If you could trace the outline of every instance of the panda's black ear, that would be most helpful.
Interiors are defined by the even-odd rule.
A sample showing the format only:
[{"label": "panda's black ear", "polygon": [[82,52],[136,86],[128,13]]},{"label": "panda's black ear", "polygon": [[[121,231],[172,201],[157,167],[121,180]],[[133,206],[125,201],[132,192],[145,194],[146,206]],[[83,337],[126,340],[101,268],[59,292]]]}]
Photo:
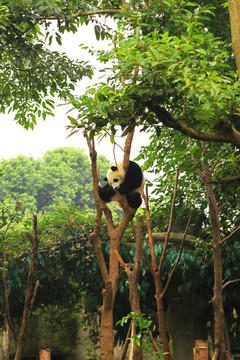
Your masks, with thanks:
[{"label": "panda's black ear", "polygon": [[104,180],[102,181],[108,181],[107,177],[106,177],[102,179]]},{"label": "panda's black ear", "polygon": [[117,169],[117,167],[116,166],[112,166],[111,169],[112,171],[116,171]]}]

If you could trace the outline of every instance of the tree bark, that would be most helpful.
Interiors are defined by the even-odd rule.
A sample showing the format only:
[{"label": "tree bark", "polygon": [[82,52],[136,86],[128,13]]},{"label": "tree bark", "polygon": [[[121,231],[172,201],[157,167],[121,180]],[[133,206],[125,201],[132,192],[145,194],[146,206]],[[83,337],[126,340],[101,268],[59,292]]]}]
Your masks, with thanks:
[{"label": "tree bark", "polygon": [[229,6],[229,10],[230,18],[231,28],[232,46],[234,54],[236,66],[239,74],[240,74],[240,20],[239,22],[240,16],[240,4],[239,0],[229,0],[228,2]]},{"label": "tree bark", "polygon": [[154,277],[156,296],[155,294],[156,299],[157,309],[158,322],[159,332],[160,336],[163,347],[164,356],[164,360],[171,360],[170,348],[169,347],[167,332],[166,318],[163,304],[162,293],[161,285],[160,272],[157,272]]},{"label": "tree bark", "polygon": [[112,285],[110,281],[106,283],[106,287],[102,292],[103,300],[103,304],[101,308],[100,307],[101,323],[101,359],[105,359],[107,360],[114,359],[114,349],[113,326],[113,302]]},{"label": "tree bark", "polygon": [[[214,283],[212,303],[214,312],[214,352],[212,360],[223,360],[227,359],[227,355],[225,339],[224,334],[224,316],[223,301],[222,292],[223,288],[222,283],[222,263],[221,250],[222,244],[220,227],[219,214],[219,210],[217,205],[217,201],[213,190],[213,186],[211,182],[211,178],[213,173],[218,162],[217,160],[210,170],[208,160],[204,159],[204,170],[202,174],[199,169],[197,171],[199,175],[202,179],[204,183],[205,187],[211,225],[212,231],[213,260],[214,272]],[[207,152],[206,143],[202,142],[203,153],[202,154],[203,158],[205,158]],[[191,145],[191,139],[190,141],[190,147]]]},{"label": "tree bark", "polygon": [[[136,250],[134,266],[133,270],[127,272],[129,283],[129,298],[131,307],[131,311],[137,314],[141,314],[140,302],[137,288],[141,267],[142,245],[142,240],[143,236],[142,231],[142,222],[143,222],[142,218],[138,217],[136,221],[135,231],[136,237]],[[136,346],[135,352],[133,348],[135,344],[131,344],[133,352],[132,360],[142,360],[143,356],[142,347]],[[133,329],[132,335],[136,335],[136,327],[132,323],[132,331]]]},{"label": "tree bark", "polygon": [[205,170],[203,178],[205,183],[206,193],[208,203],[210,219],[212,227],[213,245],[213,254],[214,276],[214,283],[212,303],[214,311],[214,327],[215,331],[214,344],[215,349],[218,353],[217,359],[222,360],[226,358],[226,350],[224,334],[224,312],[223,308],[222,287],[222,267],[221,244],[221,237],[219,217],[218,208],[216,198],[213,189],[212,184],[208,182],[211,178],[211,172],[205,162]]},{"label": "tree bark", "polygon": [[39,353],[39,360],[51,360],[51,350],[49,349],[42,349],[44,350],[40,350]]},{"label": "tree bark", "polygon": [[37,250],[38,250],[39,240],[37,234],[37,215],[34,215],[33,222],[33,242],[32,253],[31,257],[30,266],[27,279],[27,287],[24,305],[22,322],[17,344],[17,349],[15,355],[14,360],[21,360],[22,354],[26,339],[26,335],[27,327],[31,314],[36,295],[37,290],[39,285],[39,281],[37,281],[33,289],[33,283],[34,279],[33,279],[36,260]]},{"label": "tree bark", "polygon": [[10,329],[8,323],[6,319],[4,319],[4,325],[5,323],[4,330],[5,330],[4,337],[5,337],[3,352],[4,360],[9,360],[10,358]]},{"label": "tree bark", "polygon": [[[96,205],[96,223],[94,231],[90,236],[94,245],[105,287],[102,292],[103,299],[103,303],[100,309],[99,309],[101,317],[101,360],[114,360],[113,324],[113,312],[115,297],[118,289],[119,273],[119,263],[115,253],[119,253],[120,241],[129,223],[134,217],[136,210],[129,207],[125,196],[119,194],[117,199],[123,210],[123,216],[119,225],[116,229],[113,223],[112,214],[110,210],[103,201],[99,198],[98,191],[99,175],[97,169],[97,154],[94,147],[94,141],[91,142],[87,134],[85,134],[89,148],[92,167],[93,185],[92,189]],[[101,248],[100,233],[102,216],[103,212],[105,214],[110,241],[110,247],[109,266],[108,269]],[[125,144],[123,166],[127,169],[129,162],[129,158],[133,134],[133,132],[128,134]]]}]

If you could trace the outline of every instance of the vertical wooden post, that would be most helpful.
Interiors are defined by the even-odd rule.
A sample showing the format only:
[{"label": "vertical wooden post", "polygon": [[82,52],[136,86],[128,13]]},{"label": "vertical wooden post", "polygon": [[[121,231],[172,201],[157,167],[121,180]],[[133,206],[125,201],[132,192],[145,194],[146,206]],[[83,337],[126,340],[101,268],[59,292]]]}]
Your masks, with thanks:
[{"label": "vertical wooden post", "polygon": [[196,360],[208,360],[208,341],[202,340],[195,340],[195,346],[193,350],[193,359]]},{"label": "vertical wooden post", "polygon": [[39,360],[51,360],[51,350],[49,349],[42,349],[44,350],[40,350],[39,353]]}]

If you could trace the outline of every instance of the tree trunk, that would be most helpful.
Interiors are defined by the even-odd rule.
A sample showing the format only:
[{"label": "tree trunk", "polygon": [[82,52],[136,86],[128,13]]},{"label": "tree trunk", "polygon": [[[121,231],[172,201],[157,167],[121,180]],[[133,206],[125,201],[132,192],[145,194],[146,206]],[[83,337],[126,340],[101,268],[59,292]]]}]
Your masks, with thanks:
[{"label": "tree trunk", "polygon": [[[113,314],[114,302],[118,287],[119,275],[119,263],[115,252],[119,253],[120,241],[129,223],[134,217],[136,210],[129,207],[125,196],[118,194],[119,202],[121,204],[123,211],[123,216],[119,226],[115,229],[111,211],[99,197],[98,192],[99,174],[97,170],[97,154],[94,145],[94,140],[91,141],[87,134],[85,134],[89,148],[92,165],[93,187],[92,189],[96,204],[96,208],[97,212],[96,217],[96,223],[94,231],[90,236],[93,242],[99,264],[100,269],[105,286],[102,293],[103,297],[103,306],[99,309],[101,317],[101,360],[114,360],[113,324]],[[101,249],[100,232],[103,211],[106,217],[108,231],[110,239],[110,246],[109,269],[108,269]],[[128,167],[133,132],[128,134],[125,144],[124,151],[124,168]]]},{"label": "tree trunk", "polygon": [[[129,283],[129,299],[131,307],[131,311],[139,315],[141,312],[139,297],[137,287],[140,273],[141,269],[142,244],[142,218],[138,217],[136,223],[135,231],[136,237],[136,250],[134,267],[132,271],[127,272]],[[129,359],[136,360],[142,360],[143,357],[142,348],[137,345],[134,351],[134,342],[131,343],[132,349],[132,357]],[[136,327],[134,323],[132,325],[132,332],[131,336],[136,335]]]},{"label": "tree trunk", "polygon": [[236,66],[240,75],[240,20],[239,22],[240,16],[240,4],[239,0],[229,0],[229,10],[231,26],[232,46],[234,54]]},{"label": "tree trunk", "polygon": [[214,331],[215,329],[214,339],[215,357],[218,352],[216,359],[221,360],[226,359],[226,350],[224,334],[224,312],[223,308],[222,287],[222,270],[221,247],[221,238],[219,216],[216,198],[213,189],[212,185],[209,181],[211,180],[211,172],[208,167],[208,163],[205,163],[205,171],[203,176],[204,184],[205,182],[206,193],[209,209],[209,213],[212,227],[213,245],[213,253],[214,275],[214,283],[212,303],[214,312]]},{"label": "tree trunk", "polygon": [[164,310],[163,302],[162,297],[162,293],[160,276],[160,272],[157,272],[154,277],[156,293],[155,297],[156,297],[157,308],[158,322],[159,332],[161,340],[163,347],[164,356],[164,360],[171,360],[170,350],[168,341],[167,332],[166,318]]},{"label": "tree trunk", "polygon": [[109,281],[106,285],[106,290],[105,288],[102,292],[103,296],[103,304],[101,308],[100,307],[101,321],[101,359],[105,360],[109,360],[114,359],[114,352],[113,329],[113,312],[112,289],[112,285]]},{"label": "tree trunk", "polygon": [[3,352],[4,360],[9,360],[10,358],[10,329],[8,323],[5,318],[4,322],[5,324],[4,341],[4,345]]},{"label": "tree trunk", "polygon": [[45,350],[40,350],[39,353],[39,360],[51,360],[51,350],[49,349],[43,349]]},{"label": "tree trunk", "polygon": [[27,328],[28,324],[31,314],[36,295],[39,284],[39,281],[36,282],[35,287],[33,287],[34,281],[33,277],[35,268],[36,258],[39,242],[37,234],[37,215],[34,215],[33,222],[33,242],[32,253],[31,257],[30,266],[27,279],[27,286],[25,299],[23,313],[22,322],[20,332],[20,334],[18,338],[17,347],[15,355],[14,360],[21,360],[22,355],[24,346],[25,345]]}]

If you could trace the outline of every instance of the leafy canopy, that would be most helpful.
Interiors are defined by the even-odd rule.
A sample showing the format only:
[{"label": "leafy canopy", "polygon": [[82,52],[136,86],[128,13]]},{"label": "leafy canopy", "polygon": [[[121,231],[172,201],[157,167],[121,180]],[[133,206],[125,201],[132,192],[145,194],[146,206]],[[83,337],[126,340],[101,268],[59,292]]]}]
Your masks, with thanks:
[{"label": "leafy canopy", "polygon": [[224,141],[220,136],[232,133],[232,126],[236,125],[234,116],[238,115],[238,101],[240,89],[235,70],[232,66],[230,45],[222,39],[215,37],[208,27],[213,19],[213,8],[193,2],[170,0],[172,1],[153,1],[148,5],[133,1],[130,4],[131,10],[125,9],[124,17],[118,23],[118,31],[113,39],[111,49],[98,52],[99,60],[104,63],[110,62],[111,70],[107,81],[89,89],[87,93],[80,97],[69,97],[72,103],[79,113],[77,118],[69,117],[71,123],[70,128],[74,131],[80,127],[91,132],[91,136],[103,130],[111,131],[114,135],[116,125],[120,125],[124,133],[132,130],[135,126],[154,127],[159,136],[162,124],[180,130],[187,128],[185,135],[191,127],[191,135],[200,136],[203,130],[211,134],[213,140]]}]

